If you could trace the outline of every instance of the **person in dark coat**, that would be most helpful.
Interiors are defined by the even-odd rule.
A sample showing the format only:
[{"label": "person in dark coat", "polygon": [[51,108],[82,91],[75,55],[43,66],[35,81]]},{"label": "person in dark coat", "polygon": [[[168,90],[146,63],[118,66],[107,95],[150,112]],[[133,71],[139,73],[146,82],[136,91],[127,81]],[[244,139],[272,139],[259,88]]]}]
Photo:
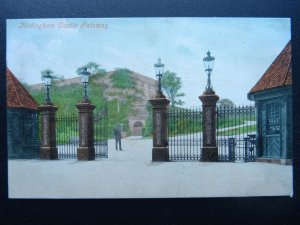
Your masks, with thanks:
[{"label": "person in dark coat", "polygon": [[115,143],[116,149],[117,151],[118,149],[118,144],[119,146],[119,150],[123,151],[121,150],[123,150],[121,146],[121,129],[120,125],[117,125],[114,130]]}]

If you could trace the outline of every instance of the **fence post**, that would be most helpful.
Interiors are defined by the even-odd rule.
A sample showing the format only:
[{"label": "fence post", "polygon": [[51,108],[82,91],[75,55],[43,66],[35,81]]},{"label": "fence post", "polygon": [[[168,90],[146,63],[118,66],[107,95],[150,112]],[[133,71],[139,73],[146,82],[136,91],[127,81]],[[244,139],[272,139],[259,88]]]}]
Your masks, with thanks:
[{"label": "fence post", "polygon": [[244,140],[245,144],[244,159],[245,162],[248,162],[249,158],[249,152],[250,144],[249,146],[250,143],[249,142],[250,138],[249,137],[245,137]]},{"label": "fence post", "polygon": [[235,138],[228,138],[228,142],[229,154],[229,160],[230,162],[234,162],[235,160]]},{"label": "fence post", "polygon": [[168,139],[167,124],[167,108],[170,102],[163,94],[158,94],[155,99],[149,100],[152,105],[153,115],[153,140],[152,157],[152,161],[168,161],[169,159]]},{"label": "fence post", "polygon": [[219,99],[219,97],[217,96],[213,90],[205,90],[205,91],[202,96],[199,96],[199,98],[202,102],[202,111],[203,109],[202,118],[202,126],[203,138],[202,157],[202,161],[218,161],[218,151],[216,139],[216,103]]},{"label": "fence post", "polygon": [[76,106],[79,112],[79,146],[77,149],[77,159],[80,160],[94,160],[95,158],[94,137],[93,114],[93,110],[95,109],[95,105],[92,105],[88,100],[78,103]]},{"label": "fence post", "polygon": [[58,159],[58,153],[56,145],[56,135],[55,116],[55,112],[56,112],[58,108],[50,103],[45,103],[45,104],[38,107],[40,111],[41,119],[41,137],[42,139],[40,153],[40,158],[43,159],[49,159],[53,160]]},{"label": "fence post", "polygon": [[248,134],[249,140],[249,151],[248,160],[250,161],[254,161],[256,156],[255,152],[257,140],[256,139],[256,135],[254,134],[250,134],[249,136]]}]

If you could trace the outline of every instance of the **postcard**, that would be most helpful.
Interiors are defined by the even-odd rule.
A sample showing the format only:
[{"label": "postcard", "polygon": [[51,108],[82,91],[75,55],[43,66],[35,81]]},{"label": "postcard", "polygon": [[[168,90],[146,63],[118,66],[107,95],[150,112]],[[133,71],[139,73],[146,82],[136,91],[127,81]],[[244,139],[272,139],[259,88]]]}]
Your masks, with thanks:
[{"label": "postcard", "polygon": [[291,22],[289,18],[211,18],[159,17],[155,18],[66,18],[44,19],[7,19],[7,37],[6,48],[8,176],[9,198],[58,199],[93,198],[97,199],[126,198],[194,198],[217,197],[280,196],[293,196],[292,121],[292,103]]}]

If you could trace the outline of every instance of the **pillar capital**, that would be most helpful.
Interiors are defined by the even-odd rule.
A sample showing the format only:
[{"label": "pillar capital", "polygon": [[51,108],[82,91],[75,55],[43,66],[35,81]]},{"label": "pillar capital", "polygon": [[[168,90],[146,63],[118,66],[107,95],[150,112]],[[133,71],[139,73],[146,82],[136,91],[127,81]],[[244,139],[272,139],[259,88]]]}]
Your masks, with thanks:
[{"label": "pillar capital", "polygon": [[88,101],[82,101],[77,104],[76,105],[76,106],[80,113],[81,112],[92,112],[96,107],[96,106],[92,104]]},{"label": "pillar capital", "polygon": [[215,106],[217,101],[219,100],[219,96],[215,94],[216,93],[212,90],[206,90],[206,92],[205,90],[201,96],[199,96],[199,98],[201,101],[203,105],[208,105]]},{"label": "pillar capital", "polygon": [[55,106],[51,103],[45,103],[45,104],[38,106],[38,108],[41,114],[50,113],[55,113],[58,109],[59,108]]},{"label": "pillar capital", "polygon": [[161,109],[166,108],[167,108],[170,102],[170,101],[165,98],[157,98],[149,100],[153,108]]}]

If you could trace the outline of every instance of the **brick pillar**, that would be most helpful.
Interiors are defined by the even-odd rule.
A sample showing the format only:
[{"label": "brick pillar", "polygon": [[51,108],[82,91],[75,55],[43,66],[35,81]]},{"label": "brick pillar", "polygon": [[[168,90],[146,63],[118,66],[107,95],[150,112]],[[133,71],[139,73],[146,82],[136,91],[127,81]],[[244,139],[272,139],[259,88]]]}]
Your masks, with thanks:
[{"label": "brick pillar", "polygon": [[218,161],[218,151],[216,139],[216,102],[217,102],[219,98],[215,93],[213,90],[206,90],[201,97],[200,95],[199,98],[202,102],[202,108],[203,112],[202,117],[203,142],[202,153],[202,161]]},{"label": "brick pillar", "polygon": [[167,128],[167,108],[170,102],[170,101],[166,99],[164,95],[160,93],[160,94],[157,95],[155,99],[149,100],[152,105],[153,113],[153,140],[152,157],[152,161],[168,161],[169,159],[168,139]]},{"label": "brick pillar", "polygon": [[38,107],[40,111],[41,119],[41,134],[42,140],[40,152],[40,158],[43,159],[49,159],[54,160],[58,159],[58,153],[56,145],[56,135],[55,116],[55,112],[56,112],[58,108],[50,103],[45,103],[45,104]]},{"label": "brick pillar", "polygon": [[94,104],[93,106],[89,101],[83,101],[79,103],[76,106],[79,112],[79,146],[77,150],[77,159],[80,160],[94,160],[95,158],[94,137],[93,116],[93,111],[95,108]]}]

